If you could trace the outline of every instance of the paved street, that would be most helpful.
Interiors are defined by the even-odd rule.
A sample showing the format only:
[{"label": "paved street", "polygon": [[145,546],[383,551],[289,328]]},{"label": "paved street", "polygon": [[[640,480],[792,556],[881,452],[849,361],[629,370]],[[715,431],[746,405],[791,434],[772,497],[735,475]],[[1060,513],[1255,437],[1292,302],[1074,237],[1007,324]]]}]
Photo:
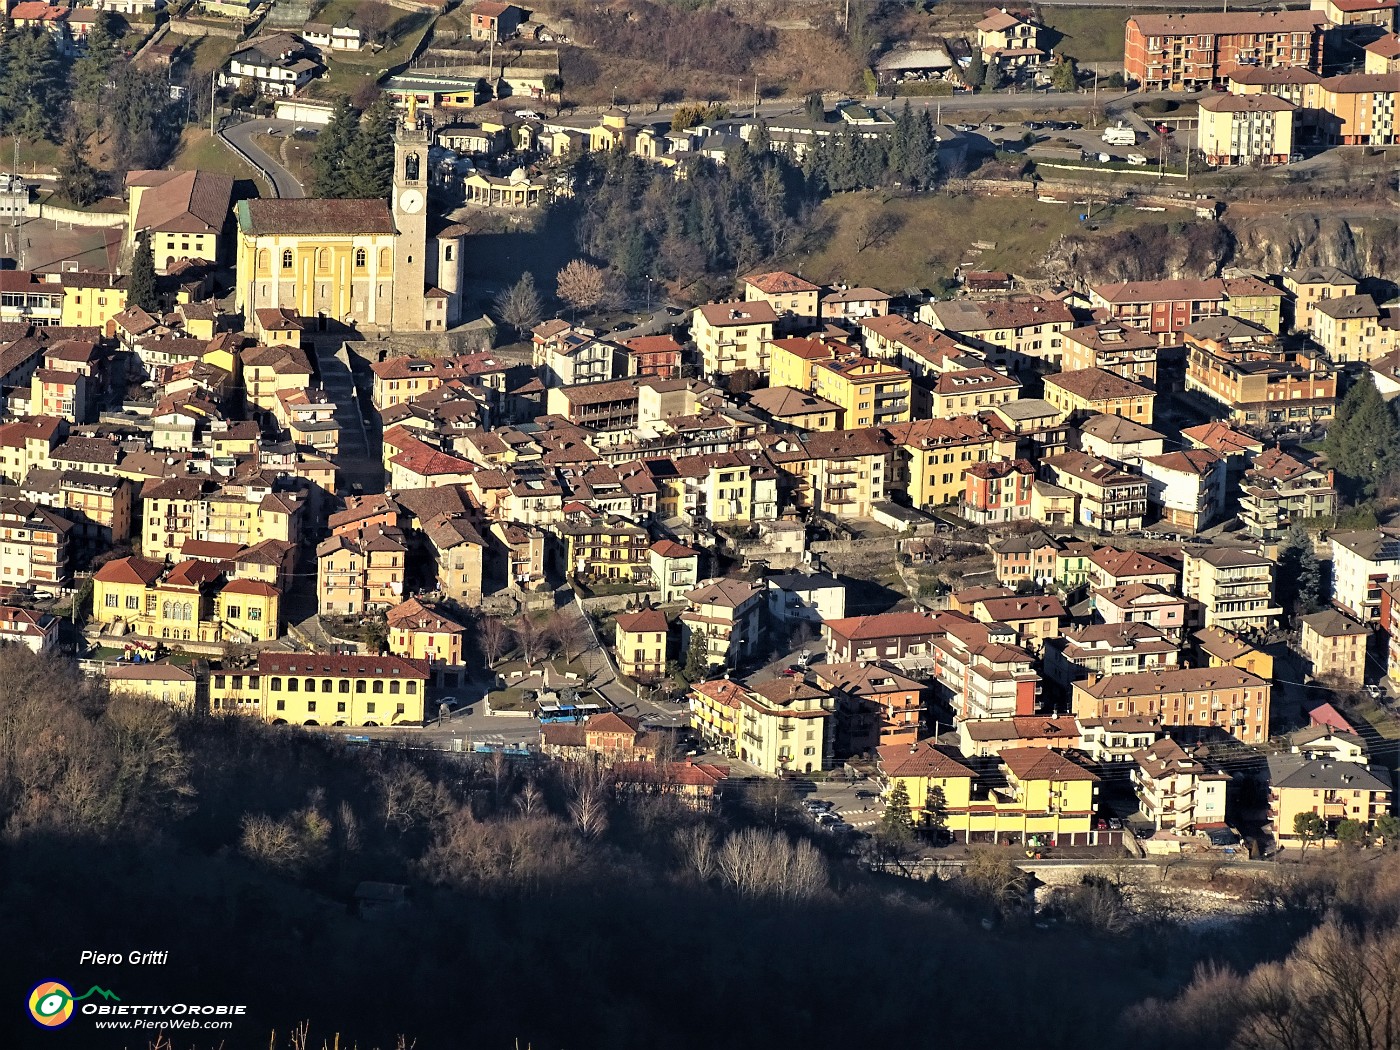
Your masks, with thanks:
[{"label": "paved street", "polygon": [[244,152],[271,180],[277,197],[284,198],[300,198],[305,196],[303,188],[290,171],[285,168],[276,157],[270,156],[255,140],[256,135],[273,131],[281,135],[291,135],[296,127],[301,126],[295,121],[264,118],[256,118],[222,129],[221,136]]}]

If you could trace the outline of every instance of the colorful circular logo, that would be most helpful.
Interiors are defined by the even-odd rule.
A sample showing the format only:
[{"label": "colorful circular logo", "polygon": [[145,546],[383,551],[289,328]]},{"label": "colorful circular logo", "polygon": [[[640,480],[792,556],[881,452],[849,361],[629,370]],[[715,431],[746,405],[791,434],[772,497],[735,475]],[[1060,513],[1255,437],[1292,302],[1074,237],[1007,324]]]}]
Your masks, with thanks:
[{"label": "colorful circular logo", "polygon": [[59,1028],[70,1020],[74,1012],[74,1001],[70,990],[60,982],[46,981],[37,985],[30,993],[28,999],[28,1007],[32,1018],[37,1024],[49,1028]]}]

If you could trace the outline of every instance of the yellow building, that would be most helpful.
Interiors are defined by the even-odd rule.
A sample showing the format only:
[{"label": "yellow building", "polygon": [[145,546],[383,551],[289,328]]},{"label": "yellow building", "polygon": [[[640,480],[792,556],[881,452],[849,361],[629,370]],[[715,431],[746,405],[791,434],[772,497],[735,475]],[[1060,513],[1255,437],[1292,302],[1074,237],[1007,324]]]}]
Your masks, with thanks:
[{"label": "yellow building", "polygon": [[1042,747],[1003,748],[998,754],[1003,784],[989,785],[961,760],[961,756],[925,740],[912,747],[890,744],[879,749],[879,763],[887,797],[896,784],[903,784],[910,797],[910,810],[918,822],[927,826],[930,818],[930,798],[936,786],[943,794],[944,826],[959,842],[1007,842],[1049,845],[1087,844],[1092,841],[1096,818],[1098,777],[1061,753]]},{"label": "yellow building", "polygon": [[1047,376],[1044,381],[1044,398],[1061,413],[1062,419],[1076,422],[1095,414],[1115,415],[1146,425],[1152,424],[1155,392],[1146,386],[1099,368],[1091,368]]},{"label": "yellow building", "polygon": [[954,505],[964,494],[966,472],[973,464],[1015,457],[1015,438],[1003,428],[993,426],[976,416],[961,415],[943,419],[918,420],[891,427],[888,432],[896,446],[898,470],[897,484],[902,483],[913,507]]},{"label": "yellow building", "polygon": [[189,669],[166,662],[152,663],[122,663],[109,666],[103,671],[112,697],[133,697],[163,702],[188,710],[193,710],[196,697],[196,677]]},{"label": "yellow building", "polygon": [[818,336],[776,338],[763,347],[768,359],[769,387],[787,387],[810,393],[816,389],[816,373],[818,365],[845,355],[854,355],[855,351],[847,343]]},{"label": "yellow building", "polygon": [[1333,363],[1363,362],[1370,363],[1400,347],[1400,313],[1389,308],[1382,310],[1370,295],[1353,294],[1317,302],[1313,312],[1313,337]]},{"label": "yellow building", "polygon": [[665,676],[668,653],[667,640],[669,628],[665,614],[657,609],[645,608],[635,612],[618,614],[615,618],[615,651],[620,673],[641,682],[654,682]]},{"label": "yellow building", "polygon": [[1208,163],[1219,166],[1247,165],[1252,164],[1271,165],[1288,163],[1293,147],[1295,106],[1291,102],[1273,95],[1220,93],[1203,97],[1198,104],[1197,148],[1205,154]]},{"label": "yellow building", "polygon": [[1369,74],[1400,73],[1400,34],[1392,32],[1365,46],[1364,72]]},{"label": "yellow building", "polygon": [[221,670],[210,675],[210,708],[216,712],[258,713],[266,721],[276,724],[346,726],[420,726],[424,723],[425,694],[430,675],[427,662],[388,655],[283,653],[260,652],[256,667],[239,671]]},{"label": "yellow building", "polygon": [[[1314,813],[1322,818],[1328,835],[1335,834],[1336,827],[1343,820],[1355,820],[1369,829],[1379,817],[1390,812],[1392,793],[1390,772],[1381,765],[1370,766],[1360,763],[1308,757],[1301,754],[1279,754],[1268,758],[1269,799],[1268,808],[1268,828],[1279,842],[1294,845],[1302,842],[1295,830],[1295,819],[1301,813]],[[1325,840],[1316,844],[1326,846],[1336,842]]]},{"label": "yellow building", "polygon": [[705,374],[711,376],[728,376],[741,369],[749,369],[765,376],[769,374],[769,358],[766,344],[772,340],[777,316],[766,302],[740,303],[731,302],[705,305],[695,308],[692,324],[692,338],[701,357]]},{"label": "yellow building", "polygon": [[843,414],[843,427],[847,429],[898,424],[910,420],[911,380],[908,372],[872,358],[853,357],[819,362],[815,366],[815,394],[841,407]]},{"label": "yellow building", "polygon": [[710,744],[731,751],[738,737],[738,710],[742,701],[743,687],[737,682],[725,678],[694,683],[689,694],[690,725]]},{"label": "yellow building", "polygon": [[222,642],[229,641],[270,641],[279,636],[280,592],[274,585],[254,580],[227,580],[221,563],[194,559],[185,560],[167,569],[164,562],[132,556],[105,563],[93,576],[93,622],[105,632],[174,641]]},{"label": "yellow building", "polygon": [[127,246],[131,248],[142,233],[148,235],[157,271],[166,271],[181,260],[205,260],[217,264],[225,262],[220,242],[230,217],[234,179],[227,175],[203,171],[140,170],[129,172],[126,179],[128,203]]},{"label": "yellow building", "polygon": [[1357,279],[1341,270],[1330,267],[1315,267],[1303,269],[1295,269],[1285,274],[1283,280],[1285,290],[1293,296],[1293,329],[1311,332],[1314,326],[1317,306],[1323,301],[1355,295],[1359,285]]},{"label": "yellow building", "polygon": [[819,772],[831,764],[834,744],[835,700],[826,692],[797,677],[782,677],[745,688],[738,710],[738,737],[736,751],[739,758],[774,776],[787,772],[808,773]]},{"label": "yellow building", "polygon": [[843,412],[842,407],[826,399],[805,391],[786,386],[772,386],[751,392],[747,406],[771,420],[775,429],[798,431],[831,431],[842,428]]},{"label": "yellow building", "polygon": [[67,327],[93,327],[102,329],[109,334],[108,326],[111,319],[126,309],[128,278],[123,275],[95,272],[76,272],[62,274],[63,294],[60,323]]},{"label": "yellow building", "polygon": [[1261,678],[1272,679],[1274,662],[1272,655],[1245,643],[1236,635],[1220,627],[1214,626],[1196,631],[1192,636],[1199,659],[1198,666],[1211,667],[1231,666],[1247,671]]},{"label": "yellow building", "polygon": [[1280,289],[1255,277],[1247,276],[1222,279],[1226,297],[1221,305],[1222,314],[1244,320],[1259,326],[1276,335],[1283,332],[1283,303],[1285,296]]},{"label": "yellow building", "polygon": [[1021,388],[1018,381],[996,369],[980,366],[945,371],[933,379],[931,387],[922,387],[928,402],[927,415],[931,418],[946,418],[957,415],[966,415],[1008,403],[1019,399]]},{"label": "yellow building", "polygon": [[324,328],[331,325],[403,332],[442,332],[460,321],[465,227],[452,224],[430,239],[427,232],[429,133],[421,127],[411,106],[408,118],[395,128],[395,162],[390,200],[253,199],[237,203],[236,309],[251,318],[261,309],[288,309]]},{"label": "yellow building", "polygon": [[779,326],[788,330],[817,326],[821,287],[790,273],[778,271],[751,275],[743,278],[745,302],[765,301],[779,318]]},{"label": "yellow building", "polygon": [[424,661],[435,671],[445,668],[457,668],[463,664],[463,640],[467,628],[435,606],[423,602],[416,598],[411,598],[387,611],[388,647],[391,654],[414,660]]}]

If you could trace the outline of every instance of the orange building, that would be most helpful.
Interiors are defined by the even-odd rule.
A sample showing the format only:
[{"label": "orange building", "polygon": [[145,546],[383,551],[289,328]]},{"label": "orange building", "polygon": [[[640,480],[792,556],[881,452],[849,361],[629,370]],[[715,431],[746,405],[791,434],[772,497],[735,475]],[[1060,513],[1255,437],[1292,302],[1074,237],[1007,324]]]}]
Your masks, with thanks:
[{"label": "orange building", "polygon": [[1322,30],[1327,18],[1319,11],[1238,11],[1137,15],[1127,20],[1125,31],[1124,73],[1144,91],[1181,90],[1198,91],[1223,83],[1236,68],[1260,66],[1268,67],[1299,66],[1317,70],[1321,60]]}]

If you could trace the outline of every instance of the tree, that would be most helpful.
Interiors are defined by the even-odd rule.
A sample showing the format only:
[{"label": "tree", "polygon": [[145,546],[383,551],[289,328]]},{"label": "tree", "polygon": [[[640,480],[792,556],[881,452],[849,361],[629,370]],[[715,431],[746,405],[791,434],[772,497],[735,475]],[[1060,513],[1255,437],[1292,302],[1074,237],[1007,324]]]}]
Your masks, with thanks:
[{"label": "tree", "polygon": [[984,85],[987,73],[987,67],[980,48],[974,46],[969,63],[963,75],[966,85],[970,88],[976,89]]},{"label": "tree", "polygon": [[1366,845],[1367,839],[1367,832],[1365,824],[1353,819],[1346,819],[1339,822],[1335,830],[1335,836],[1339,845],[1347,848],[1358,849]]},{"label": "tree", "polygon": [[977,848],[964,864],[961,874],[961,879],[975,896],[1000,911],[1006,911],[1020,903],[1027,892],[1029,881],[1026,873],[1016,866],[1007,855],[993,848]]},{"label": "tree", "polygon": [[364,0],[356,5],[355,16],[356,24],[363,30],[367,37],[376,43],[383,43],[391,27],[397,19],[396,13],[389,5],[378,0]]},{"label": "tree", "polygon": [[114,158],[117,169],[162,168],[173,152],[181,131],[184,106],[176,107],[170,98],[168,81],[165,76],[127,64],[119,67],[110,115],[113,132]]},{"label": "tree", "polygon": [[527,614],[523,613],[512,623],[512,631],[520,646],[521,654],[527,665],[533,667],[536,662],[544,656],[547,646],[546,638],[538,623]]},{"label": "tree", "polygon": [[8,132],[30,143],[51,137],[64,110],[67,82],[64,76],[64,65],[52,34],[30,26],[9,36],[4,63],[0,63],[0,122]]},{"label": "tree", "polygon": [[1336,419],[1327,434],[1324,450],[1339,479],[1344,495],[1352,501],[1373,498],[1381,486],[1400,471],[1400,426],[1373,383],[1363,377],[1354,382],[1337,411]]},{"label": "tree", "polygon": [[355,199],[387,199],[391,194],[394,163],[394,131],[398,115],[389,96],[382,93],[365,113],[356,135],[346,150],[344,172],[343,196]]},{"label": "tree", "polygon": [[495,299],[495,309],[500,320],[513,328],[522,336],[539,322],[542,315],[543,303],[536,287],[534,275],[526,271],[514,285],[498,294]]},{"label": "tree", "polygon": [[496,616],[483,616],[480,621],[478,635],[488,667],[494,666],[509,652],[513,644],[513,635],[509,627]]},{"label": "tree", "polygon": [[317,148],[313,155],[311,164],[312,174],[310,193],[314,198],[341,198],[347,196],[346,166],[349,152],[360,131],[360,113],[352,107],[347,99],[341,98],[328,123],[317,137]]},{"label": "tree", "polygon": [[82,143],[77,135],[70,135],[65,145],[63,159],[58,170],[58,193],[77,207],[87,207],[103,195],[103,174],[89,163],[83,153]]},{"label": "tree", "polygon": [[565,265],[556,276],[557,291],[560,298],[577,310],[587,311],[599,305],[607,296],[607,284],[604,270],[580,259],[574,259]]},{"label": "tree", "polygon": [[983,83],[986,90],[996,90],[1002,87],[1005,79],[1004,72],[998,60],[994,59],[987,65]]},{"label": "tree", "polygon": [[148,231],[142,231],[138,238],[128,279],[128,289],[127,300],[128,306],[138,307],[150,313],[156,313],[159,309],[159,300],[153,252]]},{"label": "tree", "polygon": [[689,682],[696,682],[708,677],[710,666],[710,658],[708,637],[704,629],[692,629],[683,676]]},{"label": "tree", "polygon": [[545,629],[548,636],[558,647],[567,662],[571,663],[588,645],[590,633],[581,616],[564,609],[555,609],[550,615]]},{"label": "tree", "polygon": [[1078,72],[1075,61],[1067,56],[1061,56],[1052,69],[1051,82],[1054,89],[1059,92],[1072,92],[1076,90],[1078,85]]},{"label": "tree", "polygon": [[813,91],[804,98],[804,115],[809,121],[820,123],[825,121],[826,111],[821,91]]},{"label": "tree", "polygon": [[1300,524],[1294,524],[1280,546],[1278,558],[1278,594],[1280,603],[1291,616],[1305,615],[1318,610],[1322,602],[1322,571],[1315,553],[1312,538]]},{"label": "tree", "polygon": [[1400,846],[1400,817],[1387,813],[1377,818],[1374,824],[1374,833],[1377,839],[1382,840],[1386,849],[1393,850]]},{"label": "tree", "polygon": [[741,368],[732,373],[728,378],[727,388],[730,393],[746,393],[757,389],[761,381],[760,376],[753,369]]},{"label": "tree", "polygon": [[925,827],[934,833],[936,838],[940,839],[947,833],[947,825],[948,807],[945,793],[941,785],[934,785],[927,793],[923,816]]},{"label": "tree", "polygon": [[911,837],[914,823],[910,808],[910,798],[905,781],[896,778],[886,800],[886,807],[881,820],[881,828],[885,833],[905,838]]},{"label": "tree", "polygon": [[86,132],[94,133],[102,128],[107,118],[106,108],[102,104],[122,57],[118,46],[120,31],[113,12],[102,12],[86,36],[86,45],[82,53],[72,62],[70,77],[72,100],[81,117],[81,122]]},{"label": "tree", "polygon": [[1296,813],[1293,823],[1294,834],[1302,840],[1302,848],[1304,852],[1310,842],[1321,840],[1326,833],[1326,824],[1322,817],[1312,811]]},{"label": "tree", "polygon": [[791,814],[796,804],[796,795],[790,782],[779,777],[760,780],[747,794],[747,800],[754,810],[777,827],[783,818]]}]

